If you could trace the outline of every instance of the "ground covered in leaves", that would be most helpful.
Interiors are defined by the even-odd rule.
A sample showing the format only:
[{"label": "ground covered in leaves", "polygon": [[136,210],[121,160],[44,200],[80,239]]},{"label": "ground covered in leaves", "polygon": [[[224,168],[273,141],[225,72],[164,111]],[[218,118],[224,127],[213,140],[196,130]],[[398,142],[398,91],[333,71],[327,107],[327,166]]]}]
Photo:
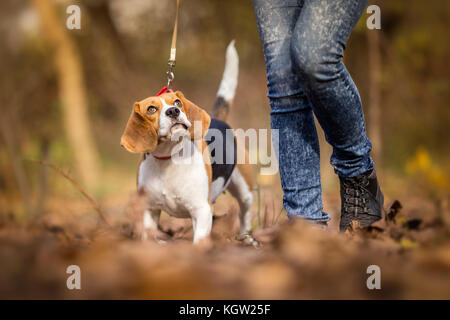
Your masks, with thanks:
[{"label": "ground covered in leaves", "polygon": [[[270,220],[254,230],[254,236],[261,242],[259,248],[244,245],[236,240],[237,229],[236,208],[232,205],[221,215],[215,218],[211,242],[196,246],[191,245],[192,231],[189,221],[165,217],[161,220],[165,239],[142,241],[136,239],[130,231],[129,219],[122,217],[111,218],[112,228],[106,227],[99,219],[85,219],[77,215],[69,219],[51,213],[31,223],[19,223],[10,218],[0,221],[0,298],[45,298],[80,299],[88,298],[189,299],[221,298],[226,299],[332,299],[353,298],[358,299],[383,298],[450,298],[450,240],[448,211],[417,200],[402,208],[398,201],[386,209],[387,220],[372,228],[345,234],[338,233],[336,216],[327,231],[300,222],[289,223],[284,219]],[[66,267],[73,264],[81,267],[81,290],[68,290]],[[381,268],[381,290],[368,290],[366,283],[368,276],[366,268],[375,264]],[[334,206],[338,209],[337,199]]]}]

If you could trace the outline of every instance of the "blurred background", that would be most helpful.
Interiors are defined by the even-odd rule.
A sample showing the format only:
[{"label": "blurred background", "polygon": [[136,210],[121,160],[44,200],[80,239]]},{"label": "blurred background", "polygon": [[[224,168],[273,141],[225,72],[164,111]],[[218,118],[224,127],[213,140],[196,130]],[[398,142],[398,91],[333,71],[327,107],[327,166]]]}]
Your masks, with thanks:
[{"label": "blurred background", "polygon": [[[91,206],[67,180],[47,167],[30,160],[41,160],[55,165],[62,169],[103,206],[109,216],[122,215],[135,188],[138,156],[126,152],[118,143],[134,102],[155,94],[165,85],[167,64],[175,14],[175,1],[147,0],[1,0],[0,5],[0,224],[10,220],[20,224],[46,219],[95,222],[98,218]],[[368,30],[365,23],[370,14],[364,13],[348,43],[344,60],[361,93],[370,138],[374,146],[373,153],[386,198],[386,206],[396,198],[420,217],[448,210],[450,165],[449,108],[450,45],[448,38],[450,15],[450,2],[445,0],[371,1],[381,7],[381,30]],[[270,128],[264,60],[258,35],[251,0],[184,0],[181,7],[178,38],[176,76],[173,86],[206,110],[211,110],[223,71],[226,45],[235,38],[240,59],[240,71],[238,89],[229,121],[233,128]],[[258,177],[257,201],[254,206],[255,224],[260,226],[263,212],[278,216],[282,209],[280,181],[277,175]],[[320,131],[325,209],[337,216],[339,208],[337,179],[329,163],[331,151]],[[81,30],[66,29],[67,7],[73,3],[81,7]],[[218,211],[226,211],[228,203],[223,199]]]},{"label": "blurred background", "polygon": [[[31,159],[45,160],[65,169],[83,186],[100,198],[119,197],[134,190],[137,156],[129,154],[119,146],[120,137],[133,103],[145,97],[156,94],[165,83],[165,74],[175,11],[174,1],[140,0],[87,0],[75,2],[81,7],[81,30],[66,29],[67,8],[74,1],[28,1],[6,0],[1,2],[0,25],[2,43],[0,48],[1,84],[0,205],[1,213],[26,218],[42,213],[52,200],[72,197],[71,186],[38,164],[26,160]],[[359,88],[363,101],[369,135],[374,145],[373,153],[388,198],[426,192],[434,201],[448,195],[449,149],[448,129],[450,121],[449,102],[450,45],[447,37],[450,8],[449,2],[436,0],[426,5],[419,1],[380,1],[382,30],[368,30],[365,24],[369,14],[364,13],[347,46],[345,62]],[[207,110],[212,106],[224,66],[224,54],[227,44],[234,38],[240,57],[240,76],[236,99],[230,122],[234,128],[270,128],[269,107],[266,95],[264,59],[256,28],[251,1],[211,1],[189,0],[182,3],[179,33],[175,88],[183,91],[191,99]],[[322,148],[322,176],[325,192],[337,193],[337,181],[329,162],[330,149],[321,135]],[[280,188],[278,175],[260,178],[261,184]]]}]

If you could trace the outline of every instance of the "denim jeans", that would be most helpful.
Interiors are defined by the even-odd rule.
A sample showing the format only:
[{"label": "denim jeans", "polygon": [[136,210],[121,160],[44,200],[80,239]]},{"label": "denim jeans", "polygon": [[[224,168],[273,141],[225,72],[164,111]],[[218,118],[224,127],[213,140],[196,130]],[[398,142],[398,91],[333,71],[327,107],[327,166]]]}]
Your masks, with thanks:
[{"label": "denim jeans", "polygon": [[271,127],[279,130],[279,145],[277,151],[283,192],[283,204],[290,217],[299,217],[317,221],[327,221],[331,218],[323,210],[320,170],[320,159],[318,138],[314,121],[314,114],[325,133],[326,140],[333,148],[331,163],[336,173],[342,177],[352,177],[373,169],[373,162],[369,154],[372,147],[366,133],[365,122],[359,93],[349,73],[341,60],[347,40],[369,0],[253,0],[256,19],[265,57],[268,88],[271,110]]}]

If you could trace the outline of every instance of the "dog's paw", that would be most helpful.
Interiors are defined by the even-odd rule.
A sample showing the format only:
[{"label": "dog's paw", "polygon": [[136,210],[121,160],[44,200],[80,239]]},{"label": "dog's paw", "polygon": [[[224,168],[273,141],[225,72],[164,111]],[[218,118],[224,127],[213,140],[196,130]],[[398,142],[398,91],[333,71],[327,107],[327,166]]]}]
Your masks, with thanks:
[{"label": "dog's paw", "polygon": [[145,241],[147,240],[154,241],[159,244],[165,244],[171,237],[166,233],[160,230],[150,230],[146,229],[142,234],[142,240]]},{"label": "dog's paw", "polygon": [[258,248],[260,247],[260,243],[250,234],[242,234],[237,237],[237,240],[242,242],[242,243],[246,245],[250,245],[256,248]]},{"label": "dog's paw", "polygon": [[211,237],[208,236],[194,243],[195,248],[203,252],[207,252],[213,249],[214,247],[213,241],[212,241]]}]

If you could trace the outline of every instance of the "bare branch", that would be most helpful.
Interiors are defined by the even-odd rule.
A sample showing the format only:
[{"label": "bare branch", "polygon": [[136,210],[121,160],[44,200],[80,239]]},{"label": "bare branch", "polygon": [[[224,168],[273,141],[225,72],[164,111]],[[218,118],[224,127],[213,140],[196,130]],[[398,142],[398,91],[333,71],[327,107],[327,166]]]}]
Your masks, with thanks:
[{"label": "bare branch", "polygon": [[33,159],[26,159],[32,162],[38,163],[44,166],[48,166],[49,167],[61,175],[74,185],[78,190],[91,204],[100,216],[103,221],[110,227],[112,227],[105,214],[98,203],[72,178],[65,172],[60,168],[50,163],[41,160]]}]

